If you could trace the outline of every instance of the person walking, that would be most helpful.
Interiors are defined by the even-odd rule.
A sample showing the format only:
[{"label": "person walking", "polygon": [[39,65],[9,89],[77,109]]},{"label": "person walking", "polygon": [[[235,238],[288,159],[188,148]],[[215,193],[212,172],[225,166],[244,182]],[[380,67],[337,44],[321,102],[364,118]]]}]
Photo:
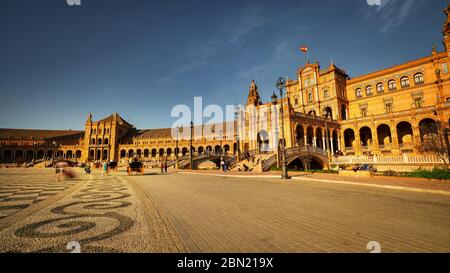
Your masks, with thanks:
[{"label": "person walking", "polygon": [[164,169],[165,173],[168,173],[168,164],[166,160],[164,163]]},{"label": "person walking", "polygon": [[164,173],[164,163],[162,160],[160,163],[161,173]]},{"label": "person walking", "polygon": [[102,176],[108,176],[108,162],[104,162],[102,168]]}]

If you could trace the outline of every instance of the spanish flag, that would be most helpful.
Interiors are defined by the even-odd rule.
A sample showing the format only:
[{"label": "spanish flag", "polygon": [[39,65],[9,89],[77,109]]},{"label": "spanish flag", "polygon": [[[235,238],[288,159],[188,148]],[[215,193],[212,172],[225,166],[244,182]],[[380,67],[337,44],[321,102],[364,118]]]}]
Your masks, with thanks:
[{"label": "spanish flag", "polygon": [[300,49],[300,51],[304,52],[302,53],[307,53],[308,51],[308,47],[306,46],[301,46]]}]

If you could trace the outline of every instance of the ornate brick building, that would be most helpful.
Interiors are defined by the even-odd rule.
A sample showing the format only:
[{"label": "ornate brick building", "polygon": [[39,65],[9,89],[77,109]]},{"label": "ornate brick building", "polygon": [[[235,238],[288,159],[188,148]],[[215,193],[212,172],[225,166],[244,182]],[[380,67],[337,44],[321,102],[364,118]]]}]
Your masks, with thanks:
[{"label": "ornate brick building", "polygon": [[[262,147],[275,147],[280,140],[281,120],[285,123],[285,142],[287,147],[315,147],[319,150],[328,150],[332,155],[338,151],[346,155],[416,155],[420,153],[420,146],[427,134],[423,128],[434,128],[431,134],[444,135],[447,145],[450,116],[450,73],[449,69],[450,47],[450,4],[445,10],[447,18],[443,28],[445,52],[438,52],[434,46],[430,55],[416,60],[350,79],[347,73],[333,64],[323,70],[318,63],[308,63],[299,69],[295,79],[288,80],[286,84],[287,96],[276,103],[283,106],[284,116],[273,118],[276,109],[272,103],[263,103],[254,80],[250,86],[246,109],[256,109],[258,117],[268,121],[269,125],[263,128],[256,127],[256,138],[249,137],[250,132],[248,115],[245,119],[240,131],[229,130],[231,123],[221,126],[214,133],[195,137],[192,144],[195,154],[201,155],[210,152],[217,152],[233,154],[238,152],[263,151]],[[94,121],[89,113],[84,131],[53,131],[0,129],[0,162],[25,162],[55,157],[68,158],[84,162],[102,160],[126,160],[135,156],[146,159],[174,158],[176,154],[183,156],[189,154],[190,140],[180,140],[173,137],[170,129],[138,130],[115,113],[105,119]],[[276,153],[278,150],[266,149],[267,153]]]}]

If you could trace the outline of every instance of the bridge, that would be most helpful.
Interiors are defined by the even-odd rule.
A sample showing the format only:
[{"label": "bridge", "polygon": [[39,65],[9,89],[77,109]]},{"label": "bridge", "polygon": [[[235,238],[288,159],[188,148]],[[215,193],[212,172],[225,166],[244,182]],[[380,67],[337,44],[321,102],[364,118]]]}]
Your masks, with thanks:
[{"label": "bridge", "polygon": [[[299,160],[304,170],[309,170],[318,168],[323,169],[329,167],[329,160],[327,151],[324,150],[317,147],[307,146],[297,146],[290,148],[286,149],[286,157],[288,166],[292,164],[295,160]],[[263,171],[269,171],[272,167],[277,165],[278,159],[278,154],[274,154],[273,156],[262,162],[262,167]]]},{"label": "bridge", "polygon": [[[237,155],[218,153],[206,153],[204,154],[198,155],[194,155],[193,158],[193,169],[197,169],[200,164],[204,162],[209,161],[216,163],[218,167],[220,166],[220,162],[222,158],[226,159],[228,162],[229,166],[233,166],[235,165],[237,161]],[[179,164],[178,162],[179,168],[180,169],[185,169],[189,168],[190,164],[190,157],[188,156],[184,156],[179,158],[178,157]],[[172,161],[168,163],[170,167],[176,164],[176,161]]]}]

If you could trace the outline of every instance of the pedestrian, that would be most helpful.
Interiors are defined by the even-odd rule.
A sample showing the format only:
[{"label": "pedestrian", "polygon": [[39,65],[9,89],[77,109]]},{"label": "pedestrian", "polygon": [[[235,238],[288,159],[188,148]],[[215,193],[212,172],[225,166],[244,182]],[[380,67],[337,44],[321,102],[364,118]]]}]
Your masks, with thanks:
[{"label": "pedestrian", "polygon": [[164,163],[164,168],[166,174],[168,171],[168,166],[167,162]]},{"label": "pedestrian", "polygon": [[108,176],[108,162],[104,162],[102,167],[103,173],[102,171],[102,176]]},{"label": "pedestrian", "polygon": [[86,164],[85,171],[85,172],[88,176],[91,172],[91,166],[88,164]]},{"label": "pedestrian", "polygon": [[162,173],[164,173],[164,163],[162,160],[160,164],[161,172]]},{"label": "pedestrian", "polygon": [[225,171],[225,163],[223,157],[220,162],[220,164],[222,171],[226,172]]}]

